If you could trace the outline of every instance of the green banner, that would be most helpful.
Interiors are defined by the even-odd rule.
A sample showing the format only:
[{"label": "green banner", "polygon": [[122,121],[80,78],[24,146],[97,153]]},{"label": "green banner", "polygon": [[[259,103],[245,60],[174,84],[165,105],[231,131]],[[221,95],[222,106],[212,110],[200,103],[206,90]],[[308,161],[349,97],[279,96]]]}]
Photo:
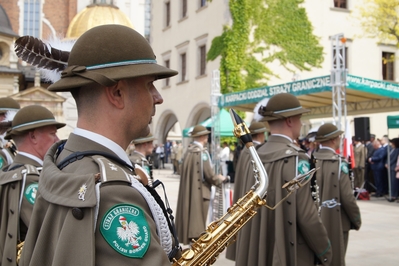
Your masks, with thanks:
[{"label": "green banner", "polygon": [[[328,91],[332,91],[330,84],[330,76],[321,76],[315,78],[291,82],[273,86],[269,86],[221,95],[219,102],[219,108],[259,102],[265,98],[269,98],[276,94],[283,93],[290,93],[296,96],[304,95]],[[399,84],[365,78],[351,75],[347,75],[347,88],[377,95],[386,97],[399,99]]]},{"label": "green banner", "polygon": [[399,99],[399,85],[394,83],[391,83],[383,81],[374,80],[362,77],[355,76],[351,75],[348,75],[347,78],[348,88],[360,91],[378,95],[393,98]]},{"label": "green banner", "polygon": [[395,128],[399,128],[399,116],[387,116],[387,123],[388,129]]},{"label": "green banner", "polygon": [[276,94],[283,93],[290,93],[296,96],[326,91],[331,91],[330,80],[330,76],[322,76],[320,77],[298,81],[272,86],[268,86],[255,89],[251,89],[244,91],[226,94],[225,94],[220,97],[219,106],[222,107],[234,106],[242,104],[247,104],[251,103],[258,102],[265,98],[269,98]]}]

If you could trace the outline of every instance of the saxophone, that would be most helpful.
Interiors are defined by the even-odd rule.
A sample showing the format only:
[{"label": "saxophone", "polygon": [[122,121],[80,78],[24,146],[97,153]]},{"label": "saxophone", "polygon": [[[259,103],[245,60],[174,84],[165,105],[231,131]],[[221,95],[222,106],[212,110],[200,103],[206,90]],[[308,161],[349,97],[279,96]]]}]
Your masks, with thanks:
[{"label": "saxophone", "polygon": [[181,258],[179,260],[173,259],[173,266],[204,265],[212,265],[216,260],[219,254],[228,246],[236,240],[237,233],[250,219],[256,215],[258,207],[265,206],[271,209],[275,209],[280,203],[297,189],[310,181],[310,178],[316,170],[316,168],[307,173],[296,177],[282,186],[289,192],[288,195],[273,207],[268,207],[266,204],[266,197],[268,185],[268,176],[260,159],[252,142],[252,138],[250,132],[245,123],[236,113],[233,109],[229,109],[234,125],[234,135],[242,140],[245,145],[249,150],[251,154],[256,182],[252,189],[236,203],[228,209],[226,214],[219,219],[209,224],[198,240],[193,243],[189,249],[183,251]]}]

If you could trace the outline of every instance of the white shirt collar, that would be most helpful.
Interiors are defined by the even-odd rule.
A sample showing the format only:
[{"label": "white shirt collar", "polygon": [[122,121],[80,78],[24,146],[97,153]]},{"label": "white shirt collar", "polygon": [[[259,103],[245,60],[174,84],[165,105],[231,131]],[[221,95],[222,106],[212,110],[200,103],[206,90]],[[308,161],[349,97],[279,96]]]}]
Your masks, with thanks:
[{"label": "white shirt collar", "polygon": [[278,136],[283,137],[287,139],[292,143],[293,143],[293,140],[289,137],[285,135],[281,134],[273,134],[270,136]]},{"label": "white shirt collar", "polygon": [[129,165],[132,166],[132,164],[128,157],[128,156],[123,148],[113,141],[99,134],[83,129],[79,128],[75,128],[73,132],[75,134],[89,139],[113,151],[118,157],[124,161]]},{"label": "white shirt collar", "polygon": [[325,146],[322,146],[321,143],[319,149],[325,149],[333,151],[335,153],[337,152],[333,149],[329,147]]},{"label": "white shirt collar", "polygon": [[194,141],[193,140],[193,144],[194,144],[200,147],[201,148],[203,148],[203,146],[200,142]]},{"label": "white shirt collar", "polygon": [[19,151],[18,150],[18,154],[22,155],[31,159],[37,162],[42,166],[43,166],[43,160],[42,160],[36,156],[33,155],[25,152]]}]

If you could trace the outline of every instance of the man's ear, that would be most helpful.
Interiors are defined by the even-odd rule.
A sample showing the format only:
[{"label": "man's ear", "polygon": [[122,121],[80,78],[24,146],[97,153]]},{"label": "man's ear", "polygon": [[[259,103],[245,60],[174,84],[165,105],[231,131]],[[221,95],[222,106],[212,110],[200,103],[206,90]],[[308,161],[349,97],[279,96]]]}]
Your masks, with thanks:
[{"label": "man's ear", "polygon": [[34,143],[38,143],[37,142],[36,130],[32,130],[28,132],[29,140]]},{"label": "man's ear", "polygon": [[123,109],[125,106],[124,98],[126,97],[125,89],[124,82],[123,80],[119,80],[115,85],[109,87],[105,87],[105,94],[109,102],[117,108],[119,109]]}]

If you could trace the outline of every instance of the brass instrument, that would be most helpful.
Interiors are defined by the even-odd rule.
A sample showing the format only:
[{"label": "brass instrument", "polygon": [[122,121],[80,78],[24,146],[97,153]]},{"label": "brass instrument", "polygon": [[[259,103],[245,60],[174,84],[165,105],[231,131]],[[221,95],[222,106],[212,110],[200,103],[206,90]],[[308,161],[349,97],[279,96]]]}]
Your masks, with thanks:
[{"label": "brass instrument", "polygon": [[[183,251],[181,258],[178,260],[174,259],[173,265],[177,266],[200,265],[211,265],[216,261],[217,257],[225,248],[236,240],[236,236],[239,230],[257,213],[257,209],[262,206],[266,206],[266,197],[268,185],[268,176],[252,142],[252,138],[250,132],[245,123],[235,112],[233,109],[230,109],[230,114],[234,123],[234,135],[242,140],[250,152],[253,160],[254,172],[256,183],[250,191],[229,209],[225,215],[219,219],[211,223],[202,234],[198,240],[193,243],[189,249]],[[305,183],[309,181],[316,169],[313,170],[303,175],[299,175],[283,186],[289,192],[286,198]],[[284,199],[272,207],[267,207],[274,210]]]}]

